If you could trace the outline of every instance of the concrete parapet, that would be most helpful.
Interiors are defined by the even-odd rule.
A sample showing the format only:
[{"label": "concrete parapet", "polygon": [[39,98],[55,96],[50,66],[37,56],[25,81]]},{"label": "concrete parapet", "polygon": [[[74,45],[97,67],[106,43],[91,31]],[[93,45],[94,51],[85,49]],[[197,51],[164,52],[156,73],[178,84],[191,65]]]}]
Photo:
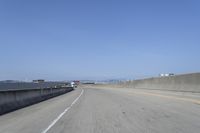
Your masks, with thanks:
[{"label": "concrete parapet", "polygon": [[177,91],[193,92],[197,92],[200,93],[200,73],[194,73],[192,74],[187,74],[174,76],[164,77],[150,78],[146,79],[136,80],[131,81],[118,84],[118,86],[123,87],[133,88],[150,89],[166,90]]},{"label": "concrete parapet", "polygon": [[0,115],[4,114],[5,113],[10,112],[23,107],[37,103],[50,98],[66,93],[73,90],[73,88],[71,87],[62,87],[58,88],[53,88],[35,89],[30,89],[12,90],[6,90],[0,91]]}]

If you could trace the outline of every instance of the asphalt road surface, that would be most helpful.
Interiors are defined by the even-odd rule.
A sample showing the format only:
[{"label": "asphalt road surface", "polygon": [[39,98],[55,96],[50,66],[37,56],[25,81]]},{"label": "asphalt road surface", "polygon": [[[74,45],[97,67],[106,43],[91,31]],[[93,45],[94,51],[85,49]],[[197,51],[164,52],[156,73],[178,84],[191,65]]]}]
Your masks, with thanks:
[{"label": "asphalt road surface", "polygon": [[93,88],[83,87],[85,88],[80,88],[68,93],[43,102],[19,110],[0,116],[0,133],[200,133],[200,101],[199,94],[192,94],[169,92],[128,89]]}]

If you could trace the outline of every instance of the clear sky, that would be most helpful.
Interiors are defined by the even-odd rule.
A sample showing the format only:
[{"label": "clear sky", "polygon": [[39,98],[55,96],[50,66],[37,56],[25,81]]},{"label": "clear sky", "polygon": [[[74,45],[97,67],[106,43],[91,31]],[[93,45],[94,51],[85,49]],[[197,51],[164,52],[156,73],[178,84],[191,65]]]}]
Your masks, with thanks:
[{"label": "clear sky", "polygon": [[84,79],[132,78],[151,76],[156,76],[160,73],[187,73],[200,71],[200,4],[199,0],[64,0],[0,0],[0,80],[10,79],[27,80],[42,78],[49,80]]}]

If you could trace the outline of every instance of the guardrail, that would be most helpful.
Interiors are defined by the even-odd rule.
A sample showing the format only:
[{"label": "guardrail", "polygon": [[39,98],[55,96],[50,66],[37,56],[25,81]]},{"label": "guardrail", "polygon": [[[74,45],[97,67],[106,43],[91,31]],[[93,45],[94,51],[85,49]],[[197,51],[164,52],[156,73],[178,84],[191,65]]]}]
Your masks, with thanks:
[{"label": "guardrail", "polygon": [[34,89],[26,89],[8,90],[1,90],[0,93],[0,115],[13,111],[17,109],[19,109],[27,106],[30,105],[43,101],[56,96],[66,93],[73,90],[75,88],[71,87],[60,87],[58,88],[52,88]]}]

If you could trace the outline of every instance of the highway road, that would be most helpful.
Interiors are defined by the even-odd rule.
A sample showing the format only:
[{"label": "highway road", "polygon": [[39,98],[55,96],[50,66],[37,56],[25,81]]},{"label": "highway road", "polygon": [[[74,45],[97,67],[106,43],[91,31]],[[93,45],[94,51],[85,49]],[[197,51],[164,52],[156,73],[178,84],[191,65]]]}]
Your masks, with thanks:
[{"label": "highway road", "polygon": [[199,94],[185,93],[165,92],[152,90],[121,89],[109,88],[81,87],[71,92],[19,110],[0,116],[0,133],[200,133],[200,98]]}]

